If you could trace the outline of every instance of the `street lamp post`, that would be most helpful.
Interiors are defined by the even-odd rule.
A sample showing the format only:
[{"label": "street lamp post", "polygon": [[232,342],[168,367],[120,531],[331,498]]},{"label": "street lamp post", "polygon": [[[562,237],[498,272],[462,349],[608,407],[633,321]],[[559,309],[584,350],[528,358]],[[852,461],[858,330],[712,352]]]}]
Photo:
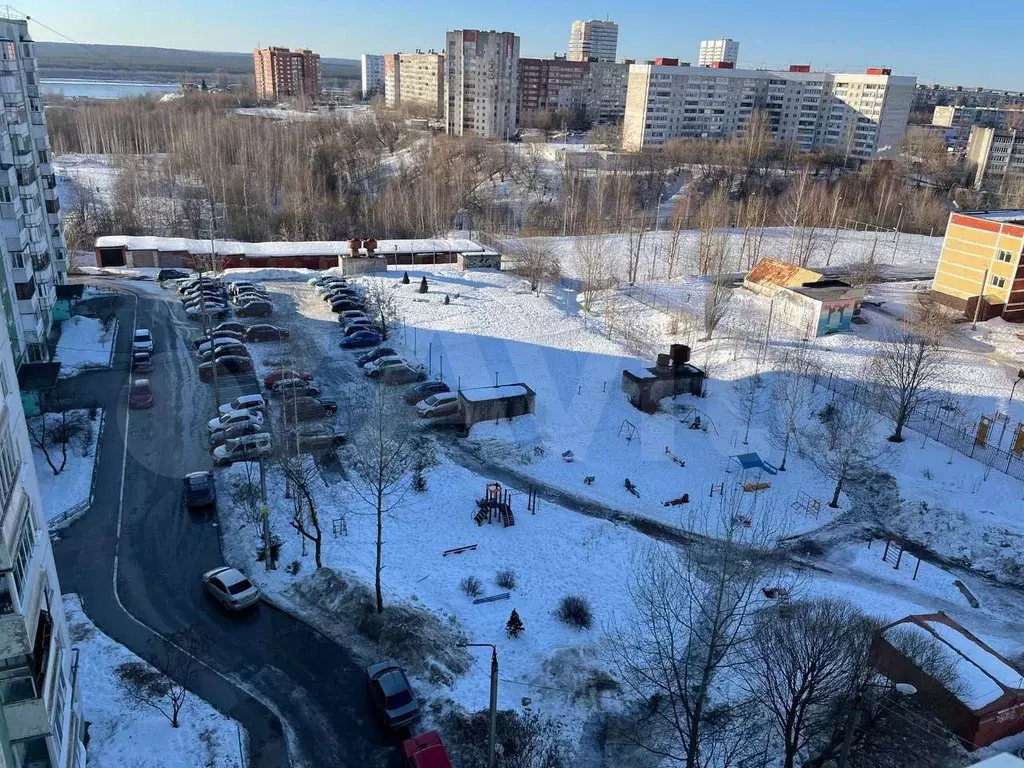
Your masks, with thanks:
[{"label": "street lamp post", "polygon": [[656,209],[655,227],[654,228],[656,233],[660,228],[660,215],[662,203],[664,196],[664,191],[659,196]]},{"label": "street lamp post", "polygon": [[892,259],[892,262],[894,265],[899,241],[901,224],[904,212],[904,207],[902,203],[897,203],[900,210],[896,226],[894,244]]},{"label": "street lamp post", "polygon": [[490,675],[490,694],[489,717],[488,750],[487,768],[495,768],[496,734],[497,698],[498,686],[498,665],[496,645],[487,643],[459,643],[460,647],[485,647],[490,648],[492,653]]},{"label": "street lamp post", "polygon": [[[839,757],[837,763],[837,768],[847,768],[849,756],[853,740],[860,716],[861,694],[859,690],[855,696],[846,727]],[[916,687],[908,683],[900,682],[894,682],[889,685],[883,685],[867,683],[865,687],[874,687],[896,692],[902,695],[911,696],[917,693]]]}]

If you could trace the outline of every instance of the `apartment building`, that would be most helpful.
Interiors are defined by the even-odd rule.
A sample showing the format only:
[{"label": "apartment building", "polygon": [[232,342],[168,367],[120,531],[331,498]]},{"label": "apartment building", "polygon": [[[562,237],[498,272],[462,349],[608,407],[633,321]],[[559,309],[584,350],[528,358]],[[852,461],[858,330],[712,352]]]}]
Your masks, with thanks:
[{"label": "apartment building", "polygon": [[1024,245],[1024,210],[1001,210],[997,211],[955,212],[950,215],[932,287],[933,296],[943,304],[964,312],[967,317],[983,320],[998,316],[1013,322],[1024,322],[1024,261],[1021,256]]},{"label": "apartment building", "polygon": [[989,127],[999,129],[1024,129],[1024,108],[1018,105],[999,107],[935,106],[931,125],[946,128],[946,138],[960,148],[965,145],[974,127]]},{"label": "apartment building", "polygon": [[0,83],[6,128],[0,130],[0,226],[3,230],[0,248],[4,265],[0,292],[11,350],[17,367],[24,361],[36,362],[49,360],[48,340],[52,325],[56,286],[66,281],[67,261],[66,248],[60,228],[59,205],[43,108],[40,98],[38,75],[33,43],[24,20],[0,19]]},{"label": "apartment building", "polygon": [[511,32],[468,30],[456,30],[446,32],[445,120],[447,133],[454,135],[506,139],[514,135],[517,131],[519,37]]},{"label": "apartment building", "polygon": [[950,105],[957,106],[997,108],[1024,103],[1024,92],[1006,91],[976,87],[950,86],[935,84],[917,84],[915,91],[913,109],[920,109]]},{"label": "apartment building", "polygon": [[967,145],[967,161],[973,175],[973,183],[976,189],[984,188],[993,191],[1004,191],[1010,188],[1018,188],[1024,185],[1024,133],[1016,129],[1009,129],[977,126],[971,129]]},{"label": "apartment building", "polygon": [[538,112],[551,112],[583,110],[590,121],[598,124],[621,123],[625,111],[626,89],[629,65],[610,62],[587,62],[571,61],[557,56],[553,59],[520,58],[519,71],[519,122],[526,122]]},{"label": "apartment building", "polygon": [[385,94],[384,73],[384,59],[383,55],[362,54],[360,59],[361,69],[361,91],[363,98],[368,98],[374,95],[381,95]]},{"label": "apartment building", "polygon": [[319,55],[307,49],[292,51],[281,46],[254,50],[254,82],[257,98],[269,100],[280,100],[286,98],[304,98],[312,102],[318,102],[322,87]]},{"label": "apartment building", "polygon": [[916,78],[892,76],[890,70],[871,68],[864,74],[812,72],[808,66],[794,65],[787,71],[720,69],[650,64],[633,65],[629,69],[626,108],[622,134],[624,150],[635,151],[658,147],[675,138],[727,139],[744,129],[756,109],[768,114],[774,140],[794,143],[803,151],[825,147],[856,161],[895,155],[899,150],[907,124]]},{"label": "apartment building", "polygon": [[572,23],[568,51],[568,59],[572,61],[587,62],[587,61],[614,62],[616,57],[617,49],[618,25],[612,21],[592,20],[577,20]]},{"label": "apartment building", "polygon": [[383,58],[384,64],[384,84],[386,104],[391,107],[405,106],[420,109],[435,117],[440,117],[444,112],[445,56],[432,51],[425,53],[417,51],[413,53],[386,54]]},{"label": "apartment building", "polygon": [[726,63],[735,67],[738,61],[739,42],[729,38],[701,41],[698,60],[698,67],[709,67],[716,63]]}]

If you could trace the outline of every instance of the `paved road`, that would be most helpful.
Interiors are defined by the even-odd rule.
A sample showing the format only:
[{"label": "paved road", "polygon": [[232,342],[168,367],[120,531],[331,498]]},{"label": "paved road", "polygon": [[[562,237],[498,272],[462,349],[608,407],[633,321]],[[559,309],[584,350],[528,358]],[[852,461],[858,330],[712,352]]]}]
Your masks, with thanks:
[{"label": "paved road", "polygon": [[[138,326],[152,329],[157,348],[156,367],[150,376],[155,396],[154,409],[126,413],[127,359],[133,325],[134,299],[129,298],[121,309],[114,370],[77,376],[69,385],[79,401],[94,401],[108,410],[99,457],[99,478],[92,510],[70,528],[54,547],[63,589],[81,593],[87,613],[102,630],[144,657],[155,638],[141,623],[165,635],[195,626],[210,642],[203,659],[207,663],[193,691],[245,726],[250,738],[250,765],[254,768],[277,768],[288,765],[369,767],[386,765],[393,758],[394,746],[386,743],[368,710],[360,664],[343,649],[302,623],[264,603],[246,616],[227,615],[205,597],[198,576],[222,562],[215,520],[186,513],[181,502],[181,477],[187,471],[210,467],[205,441],[205,423],[213,409],[211,388],[198,382],[186,337],[195,328],[182,318],[178,305],[142,291],[138,295]],[[117,523],[124,459],[123,518],[118,551]],[[112,587],[115,550],[118,554],[117,586],[123,610]],[[274,711],[287,723],[284,730]]]}]

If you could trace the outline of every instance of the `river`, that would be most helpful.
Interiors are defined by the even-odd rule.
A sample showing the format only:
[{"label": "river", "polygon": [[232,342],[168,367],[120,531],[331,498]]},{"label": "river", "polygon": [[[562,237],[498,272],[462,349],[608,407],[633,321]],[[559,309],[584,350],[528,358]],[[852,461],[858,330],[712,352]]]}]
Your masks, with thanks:
[{"label": "river", "polygon": [[67,97],[84,97],[102,99],[112,99],[150,94],[159,95],[177,91],[179,86],[174,83],[150,83],[107,81],[80,79],[40,79],[40,88],[43,94],[62,94]]}]

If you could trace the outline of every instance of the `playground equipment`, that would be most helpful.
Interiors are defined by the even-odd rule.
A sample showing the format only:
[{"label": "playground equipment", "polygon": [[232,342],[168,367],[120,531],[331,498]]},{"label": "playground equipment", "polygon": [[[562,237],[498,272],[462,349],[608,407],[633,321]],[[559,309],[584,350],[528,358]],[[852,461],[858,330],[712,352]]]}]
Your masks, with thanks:
[{"label": "playground equipment", "polygon": [[485,491],[485,497],[477,500],[477,510],[473,520],[480,526],[485,521],[490,523],[494,520],[500,520],[504,528],[515,525],[514,515],[511,506],[511,491],[503,490],[501,484],[497,482],[488,482]]}]

